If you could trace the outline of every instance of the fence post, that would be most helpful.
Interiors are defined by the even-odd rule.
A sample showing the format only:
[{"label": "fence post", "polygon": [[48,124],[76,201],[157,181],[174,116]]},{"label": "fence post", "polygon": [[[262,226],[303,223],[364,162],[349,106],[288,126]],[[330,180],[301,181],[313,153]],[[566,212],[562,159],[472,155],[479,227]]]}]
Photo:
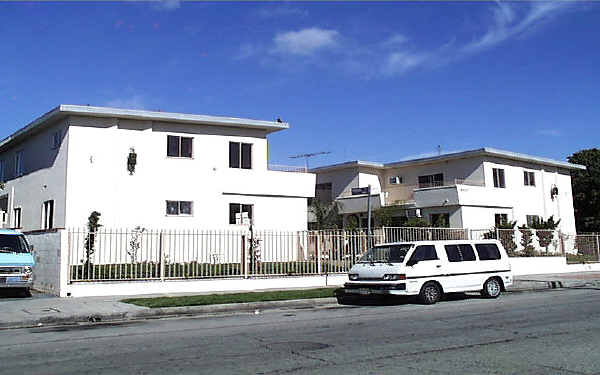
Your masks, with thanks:
[{"label": "fence post", "polygon": [[241,242],[242,240],[241,249],[241,257],[240,262],[243,276],[246,280],[248,277],[247,257],[246,252],[246,237],[245,235],[241,235]]},{"label": "fence post", "polygon": [[496,230],[496,240],[500,240],[500,233],[498,228],[496,226],[495,232]]},{"label": "fence post", "polygon": [[322,271],[321,266],[321,255],[322,257],[321,250],[321,232],[317,232],[316,250],[317,256],[317,261],[318,275],[321,275]]},{"label": "fence post", "polygon": [[160,264],[160,280],[163,281],[165,280],[165,260],[164,231],[160,229],[159,236],[159,244]]},{"label": "fence post", "polygon": [[600,261],[600,235],[596,235],[596,261]]}]

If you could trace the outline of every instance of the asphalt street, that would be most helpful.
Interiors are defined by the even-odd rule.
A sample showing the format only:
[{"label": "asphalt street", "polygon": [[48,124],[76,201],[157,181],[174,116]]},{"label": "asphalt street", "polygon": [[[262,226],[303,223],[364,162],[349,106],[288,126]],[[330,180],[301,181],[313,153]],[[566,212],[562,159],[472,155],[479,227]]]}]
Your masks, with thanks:
[{"label": "asphalt street", "polygon": [[335,306],[307,309],[282,309],[236,315],[169,319],[59,327],[5,330],[0,331],[0,374],[335,374],[600,374],[600,289],[564,289],[545,292],[507,294],[496,300],[486,300],[475,296],[459,297],[429,307],[406,302],[390,305],[354,306]]}]

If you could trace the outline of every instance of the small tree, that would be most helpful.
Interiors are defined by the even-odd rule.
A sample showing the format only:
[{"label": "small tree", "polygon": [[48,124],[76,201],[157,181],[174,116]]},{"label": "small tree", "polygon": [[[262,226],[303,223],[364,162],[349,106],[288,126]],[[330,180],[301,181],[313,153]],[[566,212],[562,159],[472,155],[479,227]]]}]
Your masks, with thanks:
[{"label": "small tree", "polygon": [[342,227],[342,219],[339,213],[339,208],[337,202],[325,203],[317,199],[313,199],[310,206],[309,205],[309,210],[314,214],[315,221],[311,227],[316,230],[332,229],[336,229]]},{"label": "small tree", "polygon": [[146,229],[137,225],[132,231],[131,236],[131,240],[130,238],[129,245],[130,249],[128,250],[128,254],[131,258],[132,263],[137,263],[137,254],[141,246],[142,234]]},{"label": "small tree", "polygon": [[428,222],[421,218],[417,217],[413,218],[411,218],[402,226],[407,227],[430,227],[430,225]]},{"label": "small tree", "polygon": [[88,218],[88,223],[87,225],[88,233],[86,237],[84,245],[86,253],[86,258],[85,262],[86,266],[91,264],[91,257],[95,250],[95,242],[98,229],[102,226],[99,222],[101,214],[97,211],[93,211]]},{"label": "small tree", "polygon": [[523,245],[523,256],[530,257],[535,256],[535,249],[532,242],[533,238],[533,233],[531,229],[525,225],[518,228],[522,235],[521,242],[522,247]]},{"label": "small tree", "polygon": [[540,247],[546,248],[546,253],[548,253],[548,248],[551,243],[554,236],[554,231],[558,226],[560,222],[559,219],[556,223],[552,215],[546,220],[537,220],[532,224],[532,228],[536,230],[536,234]]},{"label": "small tree", "polygon": [[393,225],[393,213],[395,212],[396,208],[392,206],[385,206],[380,208],[373,211],[373,215],[376,227],[380,227],[391,226]]},{"label": "small tree", "polygon": [[484,234],[484,239],[496,239],[500,241],[502,245],[506,250],[509,256],[515,256],[515,250],[517,249],[517,245],[515,241],[515,233],[514,229],[516,225],[516,221],[509,221],[505,222],[501,222]]}]

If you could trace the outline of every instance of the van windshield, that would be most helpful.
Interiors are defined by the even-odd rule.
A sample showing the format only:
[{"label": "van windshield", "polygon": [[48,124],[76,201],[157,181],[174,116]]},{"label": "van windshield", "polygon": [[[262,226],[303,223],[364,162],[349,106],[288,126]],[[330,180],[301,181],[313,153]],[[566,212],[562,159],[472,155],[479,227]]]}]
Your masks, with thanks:
[{"label": "van windshield", "polygon": [[22,235],[10,235],[0,234],[0,253],[29,253],[28,245]]},{"label": "van windshield", "polygon": [[402,244],[398,245],[389,245],[377,246],[368,250],[361,258],[358,263],[402,263],[404,260],[408,251],[412,248],[413,244]]}]

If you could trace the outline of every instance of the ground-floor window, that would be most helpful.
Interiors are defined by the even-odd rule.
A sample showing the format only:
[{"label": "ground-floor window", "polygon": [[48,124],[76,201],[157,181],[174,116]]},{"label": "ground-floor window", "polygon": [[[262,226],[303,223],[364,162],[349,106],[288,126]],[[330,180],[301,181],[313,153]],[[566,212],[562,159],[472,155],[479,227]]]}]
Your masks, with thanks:
[{"label": "ground-floor window", "polygon": [[180,215],[188,216],[192,216],[192,209],[193,203],[190,201],[171,201],[167,200],[166,203],[166,214],[170,216],[182,216]]},{"label": "ground-floor window", "polygon": [[14,216],[13,223],[14,224],[13,227],[16,228],[21,228],[21,221],[22,209],[19,207],[13,209],[13,218]]},{"label": "ground-floor window", "polygon": [[233,203],[229,203],[229,224],[249,224],[249,221],[251,221],[253,216],[253,205],[249,204]]},{"label": "ground-floor window", "polygon": [[437,214],[431,214],[430,217],[430,222],[432,226],[437,227],[442,227],[446,228],[450,227],[449,218],[449,213],[439,213]]},{"label": "ground-floor window", "polygon": [[536,224],[540,222],[540,216],[536,215],[526,215],[527,226],[531,228],[532,227]]},{"label": "ground-floor window", "polygon": [[50,229],[54,228],[53,218],[54,214],[54,200],[48,200],[43,203],[42,229]]},{"label": "ground-floor window", "polygon": [[507,214],[495,214],[495,226],[497,227],[507,224],[508,220],[508,218]]}]

